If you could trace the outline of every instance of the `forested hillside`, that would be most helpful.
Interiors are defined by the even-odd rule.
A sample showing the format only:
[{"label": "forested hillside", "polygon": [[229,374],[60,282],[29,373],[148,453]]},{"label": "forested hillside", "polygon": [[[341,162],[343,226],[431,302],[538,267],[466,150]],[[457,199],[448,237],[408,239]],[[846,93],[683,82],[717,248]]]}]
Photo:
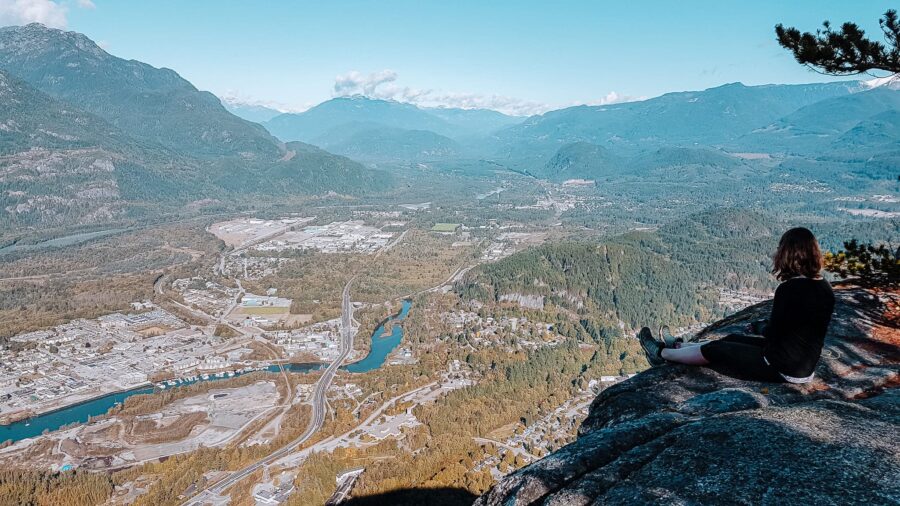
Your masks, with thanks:
[{"label": "forested hillside", "polygon": [[497,147],[504,156],[516,158],[546,157],[567,143],[583,141],[618,149],[644,149],[664,145],[715,145],[729,142],[757,128],[761,128],[806,105],[829,98],[846,95],[859,88],[856,83],[842,83],[795,85],[746,86],[739,82],[699,91],[670,93],[643,101],[597,106],[578,106],[549,112],[498,132]]},{"label": "forested hillside", "polygon": [[311,142],[333,152],[358,160],[369,161],[403,160],[407,161],[434,160],[458,157],[462,148],[455,140],[427,130],[411,130],[386,126],[375,123],[350,123],[331,130]]},{"label": "forested hillside", "polygon": [[82,34],[51,29],[35,23],[22,27],[8,27],[0,29],[0,66],[33,86],[50,95],[103,118],[131,136],[160,144],[176,151],[197,156],[231,155],[240,153],[245,156],[274,159],[284,152],[282,147],[259,125],[241,119],[227,112],[216,97],[207,92],[201,92],[171,69],[159,69],[135,60],[126,60],[112,56]]},{"label": "forested hillside", "polygon": [[[764,295],[772,291],[777,283],[770,273],[772,253],[783,230],[798,224],[795,218],[787,221],[771,215],[745,209],[715,208],[675,220],[654,231],[634,231],[597,242],[570,241],[547,244],[526,250],[494,263],[481,266],[456,285],[457,292],[465,299],[471,298],[490,303],[511,304],[520,299],[519,295],[543,297],[544,305],[561,308],[576,317],[582,329],[568,329],[567,334],[574,335],[585,330],[596,338],[619,335],[621,323],[630,329],[667,324],[674,326],[707,321],[724,313],[725,309],[719,305],[719,288]],[[838,248],[845,237],[858,237],[873,241],[895,240],[900,231],[897,220],[852,222],[818,220],[813,226],[825,249]]]},{"label": "forested hillside", "polygon": [[900,91],[887,88],[877,88],[870,90],[816,102],[801,108],[736,140],[735,144],[747,149],[769,152],[783,152],[805,155],[828,155],[854,158],[872,154],[873,150],[896,146],[897,136],[892,137],[894,146],[885,146],[885,136],[891,136],[896,114],[900,109]]}]

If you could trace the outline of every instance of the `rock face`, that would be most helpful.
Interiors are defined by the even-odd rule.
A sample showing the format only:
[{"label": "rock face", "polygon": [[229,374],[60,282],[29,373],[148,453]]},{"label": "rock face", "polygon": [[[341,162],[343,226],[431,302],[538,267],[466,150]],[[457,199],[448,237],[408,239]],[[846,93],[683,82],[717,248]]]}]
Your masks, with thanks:
[{"label": "rock face", "polygon": [[[900,387],[900,310],[897,295],[877,295],[864,290],[836,290],[837,304],[815,381],[806,385],[756,383],[733,378],[728,371],[677,365],[655,367],[602,392],[595,400],[575,442],[542,459],[507,476],[477,501],[476,505],[689,504],[900,504]],[[751,307],[704,330],[697,338],[712,339],[743,330],[748,322],[768,315],[772,301]]]}]

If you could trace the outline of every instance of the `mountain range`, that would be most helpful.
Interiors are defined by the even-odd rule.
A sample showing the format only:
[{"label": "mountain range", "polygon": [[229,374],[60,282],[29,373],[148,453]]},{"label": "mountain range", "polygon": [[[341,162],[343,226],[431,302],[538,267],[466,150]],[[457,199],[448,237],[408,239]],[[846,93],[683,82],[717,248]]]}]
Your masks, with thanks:
[{"label": "mountain range", "polygon": [[598,179],[612,175],[638,174],[649,166],[715,165],[722,168],[744,163],[743,159],[785,158],[798,157],[813,160],[886,165],[897,159],[900,142],[900,92],[893,86],[867,87],[857,81],[824,84],[763,86],[726,85],[699,92],[672,93],[646,101],[606,106],[580,106],[551,112],[497,132],[492,140],[493,156],[507,165],[543,178],[562,180],[572,178]]},{"label": "mountain range", "polygon": [[433,108],[360,96],[336,97],[301,113],[279,113],[273,109],[220,99],[193,86],[174,71],[110,55],[84,35],[32,25],[0,28],[0,86],[0,225],[10,228],[97,223],[174,208],[195,201],[226,200],[235,195],[263,195],[276,198],[332,192],[351,195],[376,194],[393,188],[392,169],[409,163],[481,161],[553,181],[677,174],[684,178],[704,178],[714,170],[721,179],[731,171],[752,172],[762,165],[814,175],[858,172],[870,177],[895,177],[900,155],[900,82],[896,78],[870,82],[849,81],[798,85],[747,86],[734,83],[700,91],[670,93],[643,101],[595,106],[576,106],[522,119],[483,109]]},{"label": "mountain range", "polygon": [[862,149],[867,154],[880,148],[895,146],[900,138],[896,135],[899,127],[898,118],[900,111],[900,92],[885,86],[849,95],[822,100],[802,107],[738,139],[736,144],[747,148],[807,155],[826,152],[835,153],[851,149],[858,155]]},{"label": "mountain range", "polygon": [[521,122],[522,118],[512,117],[492,110],[447,108],[424,108],[411,104],[358,96],[333,98],[301,113],[288,113],[277,116],[262,124],[279,139],[308,142],[334,152],[369,161],[440,159],[460,155],[463,151],[462,146],[500,129]]},{"label": "mountain range", "polygon": [[246,103],[234,98],[228,97],[223,97],[220,100],[224,108],[231,113],[245,120],[260,123],[267,121],[283,113],[283,112],[277,109],[258,104]]},{"label": "mountain range", "polygon": [[299,142],[282,143],[261,126],[229,113],[211,93],[200,91],[173,71],[111,56],[82,34],[32,25],[0,28],[0,66],[3,86],[0,119],[4,134],[0,143],[0,205],[4,210],[0,223],[14,227],[74,223],[87,224],[126,217],[141,209],[197,200],[224,198],[234,194],[298,195],[332,192],[356,194],[389,187],[390,175],[365,168],[357,162]]},{"label": "mountain range", "polygon": [[747,153],[777,157],[801,157],[849,162],[895,160],[900,114],[900,81],[896,79],[876,82],[849,81],[795,85],[747,86],[736,82],[701,91],[670,93],[643,101],[595,106],[575,106],[520,120],[483,110],[426,109],[403,103],[356,96],[331,99],[303,113],[281,114],[262,124],[274,135],[284,140],[301,140],[358,160],[382,162],[436,161],[460,158],[488,159],[540,178],[559,180],[575,178],[593,179],[640,174],[653,168],[715,165],[721,169],[752,163],[728,153]]}]

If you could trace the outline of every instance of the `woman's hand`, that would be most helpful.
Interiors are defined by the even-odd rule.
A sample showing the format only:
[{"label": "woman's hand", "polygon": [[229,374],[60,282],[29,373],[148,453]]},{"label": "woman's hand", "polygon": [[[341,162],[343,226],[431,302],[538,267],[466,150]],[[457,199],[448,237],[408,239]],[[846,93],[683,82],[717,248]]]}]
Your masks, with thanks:
[{"label": "woman's hand", "polygon": [[754,335],[764,335],[766,326],[768,322],[766,319],[751,321],[747,326],[747,331]]}]

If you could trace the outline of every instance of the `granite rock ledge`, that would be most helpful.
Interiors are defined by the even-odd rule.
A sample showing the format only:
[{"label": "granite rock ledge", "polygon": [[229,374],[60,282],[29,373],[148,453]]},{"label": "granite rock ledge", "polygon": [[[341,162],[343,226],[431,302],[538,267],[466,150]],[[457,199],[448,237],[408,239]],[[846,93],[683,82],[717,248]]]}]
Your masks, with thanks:
[{"label": "granite rock ledge", "polygon": [[[744,381],[724,371],[669,364],[653,368],[605,390],[594,401],[575,442],[505,477],[474,503],[483,506],[621,504],[900,504],[900,387],[900,317],[900,294],[878,293],[861,289],[838,289],[836,307],[815,381],[807,385],[767,384]],[[697,338],[715,339],[733,332],[742,332],[748,322],[767,316],[772,306],[769,301],[748,308],[703,330]]]}]

